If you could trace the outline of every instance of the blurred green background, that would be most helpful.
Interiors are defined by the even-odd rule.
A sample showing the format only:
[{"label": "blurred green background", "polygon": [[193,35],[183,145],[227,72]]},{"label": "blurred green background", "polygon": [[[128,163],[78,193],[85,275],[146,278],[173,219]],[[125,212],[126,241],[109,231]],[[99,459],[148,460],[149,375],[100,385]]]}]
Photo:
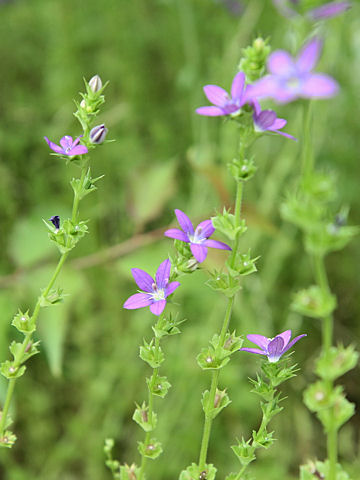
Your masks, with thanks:
[{"label": "blurred green background", "polygon": [[[115,455],[123,462],[138,462],[137,443],[144,435],[131,419],[135,403],[145,399],[148,369],[138,357],[138,347],[144,337],[150,339],[153,317],[148,310],[124,311],[121,303],[136,290],[129,268],[138,267],[153,272],[172,249],[171,241],[162,237],[162,230],[174,221],[173,208],[179,208],[199,221],[232,204],[233,186],[225,165],[236,153],[236,128],[222,120],[195,116],[195,107],[207,104],[202,91],[203,84],[214,83],[229,88],[243,49],[259,34],[269,38],[274,49],[291,46],[292,27],[267,0],[241,2],[239,11],[227,8],[232,2],[209,0],[125,0],[89,1],[51,0],[0,2],[0,57],[1,61],[0,116],[0,288],[0,360],[8,358],[8,344],[17,334],[9,324],[18,307],[31,309],[40,290],[47,282],[58,256],[49,241],[41,218],[70,214],[72,193],[68,181],[79,172],[49,154],[43,135],[57,142],[63,135],[81,133],[72,113],[84,80],[97,73],[110,84],[106,91],[107,102],[98,123],[105,122],[115,142],[98,148],[92,156],[93,176],[105,175],[96,192],[81,204],[81,218],[90,219],[90,232],[72,255],[58,281],[69,295],[63,306],[42,310],[38,326],[42,353],[29,361],[27,373],[17,384],[13,413],[18,441],[11,451],[0,451],[0,477],[5,480],[98,480],[112,477],[104,466],[103,440],[110,435],[116,439]],[[285,412],[272,422],[278,444],[268,452],[262,453],[252,472],[268,480],[296,478],[300,462],[325,456],[325,444],[319,424],[302,404],[302,391],[314,378],[312,371],[320,340],[320,323],[290,312],[291,293],[312,283],[312,272],[296,228],[281,221],[278,207],[299,173],[299,144],[277,136],[260,140],[253,149],[260,170],[246,188],[244,210],[249,229],[243,240],[244,253],[251,246],[253,255],[261,255],[256,276],[246,277],[235,307],[232,327],[242,334],[258,332],[271,336],[290,327],[296,334],[307,332],[308,338],[299,343],[294,357],[301,367],[299,376],[284,386]],[[181,469],[197,459],[203,419],[200,398],[210,378],[197,367],[195,356],[221,324],[226,300],[204,286],[207,268],[222,267],[224,252],[212,251],[202,270],[184,278],[172,309],[187,318],[182,334],[171,338],[165,343],[166,361],[162,370],[173,386],[166,400],[158,399],[159,425],[157,435],[166,452],[150,466],[149,479],[162,480],[176,479]],[[360,18],[358,5],[349,13],[326,24],[324,54],[318,69],[336,76],[342,91],[334,100],[315,103],[314,137],[318,163],[324,170],[335,169],[339,194],[338,205],[350,205],[350,224],[360,224],[359,164],[359,137]],[[257,358],[240,352],[221,375],[221,387],[227,387],[232,403],[215,422],[208,459],[219,468],[219,479],[239,467],[230,447],[236,437],[248,436],[259,423],[259,405],[246,379],[258,369]],[[356,342],[359,335],[360,250],[356,240],[349,247],[327,259],[331,287],[338,296],[335,335],[343,343]],[[359,418],[357,414],[341,431],[339,446],[343,463],[359,479]],[[301,104],[276,107],[279,116],[289,119],[286,130],[301,139]],[[360,405],[358,369],[342,379],[350,400]],[[0,382],[0,395],[3,400],[6,383]]]}]

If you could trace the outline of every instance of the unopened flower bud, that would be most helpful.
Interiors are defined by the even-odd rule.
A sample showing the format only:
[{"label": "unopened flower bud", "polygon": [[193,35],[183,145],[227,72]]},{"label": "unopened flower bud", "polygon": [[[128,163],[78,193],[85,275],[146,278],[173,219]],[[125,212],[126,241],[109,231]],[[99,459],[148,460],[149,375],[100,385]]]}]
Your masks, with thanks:
[{"label": "unopened flower bud", "polygon": [[103,143],[106,137],[108,130],[103,123],[102,125],[95,126],[90,132],[90,142],[94,144],[99,144]]},{"label": "unopened flower bud", "polygon": [[102,81],[99,75],[96,75],[92,77],[89,82],[90,89],[95,93],[102,89]]},{"label": "unopened flower bud", "polygon": [[60,217],[57,215],[53,216],[48,220],[54,225],[54,227],[57,229],[61,228],[60,227]]},{"label": "unopened flower bud", "polygon": [[84,109],[86,108],[86,103],[84,99],[80,102],[80,107]]}]

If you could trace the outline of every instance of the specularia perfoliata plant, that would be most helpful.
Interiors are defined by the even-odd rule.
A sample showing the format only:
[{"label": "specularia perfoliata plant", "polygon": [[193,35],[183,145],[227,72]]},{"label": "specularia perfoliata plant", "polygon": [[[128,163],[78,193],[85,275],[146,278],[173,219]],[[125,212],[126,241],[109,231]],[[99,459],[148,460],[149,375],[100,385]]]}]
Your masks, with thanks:
[{"label": "specularia perfoliata plant", "polygon": [[91,176],[89,152],[98,144],[104,142],[107,130],[103,124],[90,130],[105,100],[103,95],[104,87],[100,77],[96,74],[89,82],[85,82],[86,92],[81,94],[82,98],[81,104],[76,102],[77,110],[74,114],[79,121],[83,130],[82,134],[73,139],[70,135],[62,136],[58,145],[45,136],[45,140],[55,156],[68,162],[78,165],[80,172],[80,178],[73,178],[70,182],[74,194],[73,199],[72,214],[70,218],[62,219],[57,215],[50,215],[54,212],[49,212],[50,217],[48,221],[44,220],[48,233],[49,238],[58,248],[60,255],[59,261],[49,282],[41,292],[33,310],[19,311],[12,320],[12,324],[24,337],[22,342],[13,341],[9,347],[12,358],[3,362],[0,367],[0,372],[8,381],[7,391],[4,404],[1,412],[0,429],[0,447],[12,447],[16,439],[16,435],[8,429],[12,422],[9,416],[9,410],[17,380],[25,373],[27,360],[39,352],[39,341],[34,341],[38,318],[42,308],[56,305],[64,300],[64,292],[62,288],[55,286],[57,279],[64,264],[71,251],[88,231],[87,222],[79,219],[79,203],[87,195],[96,190],[96,183],[101,177],[95,178]]}]

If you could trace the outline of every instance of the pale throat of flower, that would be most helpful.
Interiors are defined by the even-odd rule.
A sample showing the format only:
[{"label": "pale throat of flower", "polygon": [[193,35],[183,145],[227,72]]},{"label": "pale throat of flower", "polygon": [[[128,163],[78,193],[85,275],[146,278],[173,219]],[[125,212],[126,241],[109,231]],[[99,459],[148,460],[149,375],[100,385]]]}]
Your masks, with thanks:
[{"label": "pale throat of flower", "polygon": [[191,243],[196,244],[201,244],[206,240],[202,235],[202,228],[200,227],[198,227],[193,235],[189,234],[188,233],[188,237]]},{"label": "pale throat of flower", "polygon": [[290,90],[297,91],[300,86],[301,83],[299,78],[295,76],[291,77],[286,80],[286,85]]},{"label": "pale throat of flower", "polygon": [[152,286],[153,292],[151,295],[153,300],[157,301],[166,299],[165,298],[165,293],[164,289],[159,289],[155,283],[153,283]]}]

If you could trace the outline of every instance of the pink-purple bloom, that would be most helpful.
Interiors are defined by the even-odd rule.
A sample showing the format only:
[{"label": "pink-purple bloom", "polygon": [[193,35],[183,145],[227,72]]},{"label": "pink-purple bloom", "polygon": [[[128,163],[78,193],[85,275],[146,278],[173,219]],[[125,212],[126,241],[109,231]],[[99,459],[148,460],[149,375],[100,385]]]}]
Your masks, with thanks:
[{"label": "pink-purple bloom", "polygon": [[[309,19],[315,21],[332,18],[339,15],[343,13],[351,7],[351,2],[347,1],[332,1],[318,7],[308,10],[305,14]],[[299,15],[296,9],[297,8],[301,7],[301,0],[273,0],[274,5],[283,16],[290,18]]]},{"label": "pink-purple bloom", "polygon": [[221,116],[234,114],[239,112],[244,104],[247,102],[247,95],[248,87],[245,87],[245,74],[242,72],[238,72],[234,78],[231,89],[231,95],[229,95],[227,91],[220,87],[215,85],[206,85],[204,88],[204,92],[208,100],[215,106],[206,106],[197,108],[196,113],[206,116]]},{"label": "pink-purple bloom", "polygon": [[122,306],[127,309],[136,309],[149,306],[152,313],[159,316],[163,311],[166,305],[166,298],[174,292],[180,285],[180,283],[176,281],[169,283],[169,281],[171,266],[170,260],[167,259],[161,263],[157,270],[155,277],[155,280],[146,272],[138,268],[133,268],[131,271],[135,281],[141,291],[129,297]]},{"label": "pink-purple bloom", "polygon": [[44,137],[49,146],[52,150],[58,154],[70,156],[81,155],[88,153],[88,150],[86,146],[79,144],[81,136],[77,137],[73,142],[73,138],[67,135],[62,137],[60,141],[60,146],[50,141],[46,136]]},{"label": "pink-purple bloom", "polygon": [[182,230],[178,229],[169,229],[164,234],[165,236],[185,242],[190,243],[190,249],[197,262],[202,263],[207,257],[207,247],[228,250],[232,249],[226,244],[220,241],[209,239],[210,236],[214,233],[215,229],[212,224],[211,220],[206,220],[202,222],[194,229],[192,222],[185,213],[177,209],[175,211],[176,216]]},{"label": "pink-purple bloom", "polygon": [[277,362],[285,352],[286,353],[297,341],[306,336],[306,334],[299,335],[290,341],[291,335],[291,330],[287,330],[273,338],[268,338],[261,335],[255,334],[247,335],[247,339],[253,343],[260,347],[260,349],[254,348],[240,348],[239,350],[257,354],[264,355],[268,357],[269,362]]},{"label": "pink-purple bloom", "polygon": [[262,133],[266,131],[277,133],[289,139],[296,140],[296,138],[289,134],[280,131],[287,123],[286,119],[277,118],[276,113],[272,110],[261,110],[261,107],[258,101],[255,98],[251,103],[254,109],[253,118],[255,131]]},{"label": "pink-purple bloom", "polygon": [[298,98],[328,98],[334,96],[338,91],[338,84],[333,78],[325,74],[312,72],[318,61],[322,48],[322,41],[314,36],[302,49],[295,59],[286,51],[282,50],[278,50],[270,55],[267,66],[270,74],[259,80],[250,87],[248,94],[250,98],[259,98],[270,97],[282,103],[290,102]]},{"label": "pink-purple bloom", "polygon": [[308,15],[311,19],[316,20],[331,18],[341,14],[347,10],[351,7],[351,3],[348,1],[335,1],[323,5],[319,7],[312,9],[308,12]]}]

